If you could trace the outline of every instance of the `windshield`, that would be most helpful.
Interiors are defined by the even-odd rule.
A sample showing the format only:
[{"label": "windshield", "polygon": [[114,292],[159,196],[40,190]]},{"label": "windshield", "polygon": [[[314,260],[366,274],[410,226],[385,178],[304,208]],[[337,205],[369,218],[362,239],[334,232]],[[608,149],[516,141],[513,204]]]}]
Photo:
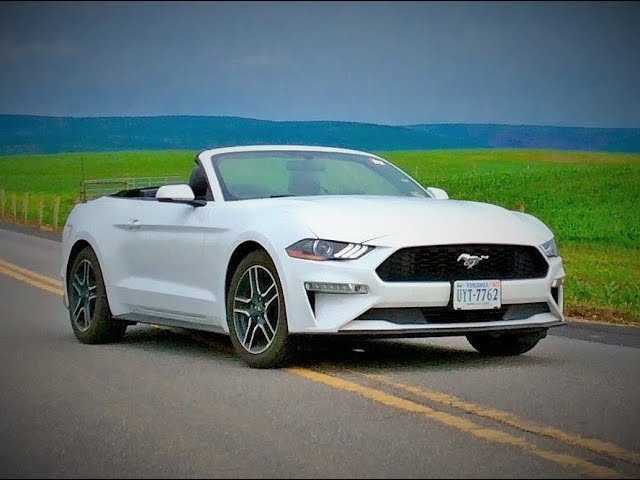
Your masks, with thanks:
[{"label": "windshield", "polygon": [[236,200],[290,196],[335,195],[379,195],[429,197],[420,185],[386,161],[367,155],[309,151],[255,151],[253,152],[238,152],[216,155],[212,160],[225,200]]}]

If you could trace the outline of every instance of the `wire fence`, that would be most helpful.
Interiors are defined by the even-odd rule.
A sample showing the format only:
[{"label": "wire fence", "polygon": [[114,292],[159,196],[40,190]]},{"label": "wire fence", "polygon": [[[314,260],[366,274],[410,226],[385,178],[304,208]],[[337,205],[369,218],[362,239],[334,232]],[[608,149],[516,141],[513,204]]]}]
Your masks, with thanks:
[{"label": "wire fence", "polygon": [[164,185],[186,183],[186,179],[175,176],[166,176],[162,177],[146,177],[85,180],[81,182],[79,193],[68,193],[56,194],[48,192],[21,192],[0,188],[0,220],[12,223],[32,226],[45,230],[58,231],[63,227],[67,217],[76,204],[85,202],[126,189],[146,188]]},{"label": "wire fence", "polygon": [[66,217],[75,203],[70,199],[63,196],[49,193],[17,192],[5,190],[0,190],[0,220],[18,224],[30,225],[46,230],[59,230],[62,226]]},{"label": "wire fence", "polygon": [[162,177],[148,177],[126,178],[99,179],[83,180],[81,183],[79,199],[84,202],[106,195],[112,194],[122,190],[151,187],[164,185],[185,183],[185,179],[177,176],[166,176]]}]

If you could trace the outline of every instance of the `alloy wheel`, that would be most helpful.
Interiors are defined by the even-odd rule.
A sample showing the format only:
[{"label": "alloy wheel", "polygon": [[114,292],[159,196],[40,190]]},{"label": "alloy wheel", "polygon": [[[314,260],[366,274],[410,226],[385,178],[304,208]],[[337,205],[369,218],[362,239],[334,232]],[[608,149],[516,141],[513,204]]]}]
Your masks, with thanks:
[{"label": "alloy wheel", "polygon": [[279,293],[275,279],[268,269],[259,265],[254,265],[246,270],[239,281],[234,295],[233,308],[233,315],[236,334],[239,342],[246,351],[252,354],[259,354],[267,350],[274,340],[278,326],[278,320],[280,316]]},{"label": "alloy wheel", "polygon": [[78,265],[71,278],[71,288],[69,292],[70,300],[70,304],[72,307],[72,319],[77,329],[82,332],[87,331],[91,325],[91,319],[95,310],[95,305],[97,297],[97,287],[94,270],[89,260],[83,259]]}]

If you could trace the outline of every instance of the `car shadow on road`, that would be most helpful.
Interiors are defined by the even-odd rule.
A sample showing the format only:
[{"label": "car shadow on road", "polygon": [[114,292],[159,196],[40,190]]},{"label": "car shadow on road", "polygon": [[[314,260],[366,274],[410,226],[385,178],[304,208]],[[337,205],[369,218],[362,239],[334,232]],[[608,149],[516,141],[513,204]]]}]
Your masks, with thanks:
[{"label": "car shadow on road", "polygon": [[314,341],[311,345],[299,352],[296,363],[299,366],[320,368],[324,370],[352,370],[371,372],[425,370],[450,371],[473,368],[505,368],[556,365],[558,360],[536,355],[535,349],[527,354],[515,357],[492,357],[480,355],[475,351],[446,346],[429,344],[428,342],[414,342],[403,340],[362,340],[360,341],[320,342]]},{"label": "car shadow on road", "polygon": [[196,357],[209,357],[227,361],[240,362],[234,351],[229,337],[225,335],[194,331],[188,329],[142,326],[128,329],[128,331],[118,345],[139,348],[148,351],[155,351],[183,356]]},{"label": "car shadow on road", "polygon": [[[298,339],[297,348],[290,365],[311,368],[319,368],[325,371],[355,370],[368,372],[425,370],[450,371],[473,368],[505,368],[556,365],[559,360],[537,355],[535,349],[527,354],[515,357],[489,357],[481,355],[472,350],[431,344],[427,341],[389,340],[356,340],[329,338],[320,339]],[[183,356],[204,357],[240,365],[243,363],[235,352],[228,336],[213,333],[174,328],[156,328],[143,326],[128,331],[120,344],[132,346],[150,351],[161,351]]]}]

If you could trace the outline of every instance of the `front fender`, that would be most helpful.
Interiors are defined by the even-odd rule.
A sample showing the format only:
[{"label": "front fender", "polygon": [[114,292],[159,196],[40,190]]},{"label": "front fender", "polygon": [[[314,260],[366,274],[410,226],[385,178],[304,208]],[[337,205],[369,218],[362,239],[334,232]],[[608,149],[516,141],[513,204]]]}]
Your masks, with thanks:
[{"label": "front fender", "polygon": [[[224,262],[221,277],[222,281],[218,284],[215,296],[225,300],[220,302],[217,316],[222,319],[226,318],[226,297],[225,293],[226,285],[225,280],[229,271],[229,266],[234,252],[243,244],[247,242],[254,242],[260,245],[269,255],[274,263],[283,288],[283,294],[288,311],[288,304],[286,300],[287,284],[287,278],[284,259],[286,255],[286,247],[299,240],[306,238],[316,238],[315,234],[307,227],[299,223],[284,220],[271,222],[267,225],[261,224],[249,225],[247,229],[225,242]],[[223,329],[228,332],[227,322],[222,322]]]}]

